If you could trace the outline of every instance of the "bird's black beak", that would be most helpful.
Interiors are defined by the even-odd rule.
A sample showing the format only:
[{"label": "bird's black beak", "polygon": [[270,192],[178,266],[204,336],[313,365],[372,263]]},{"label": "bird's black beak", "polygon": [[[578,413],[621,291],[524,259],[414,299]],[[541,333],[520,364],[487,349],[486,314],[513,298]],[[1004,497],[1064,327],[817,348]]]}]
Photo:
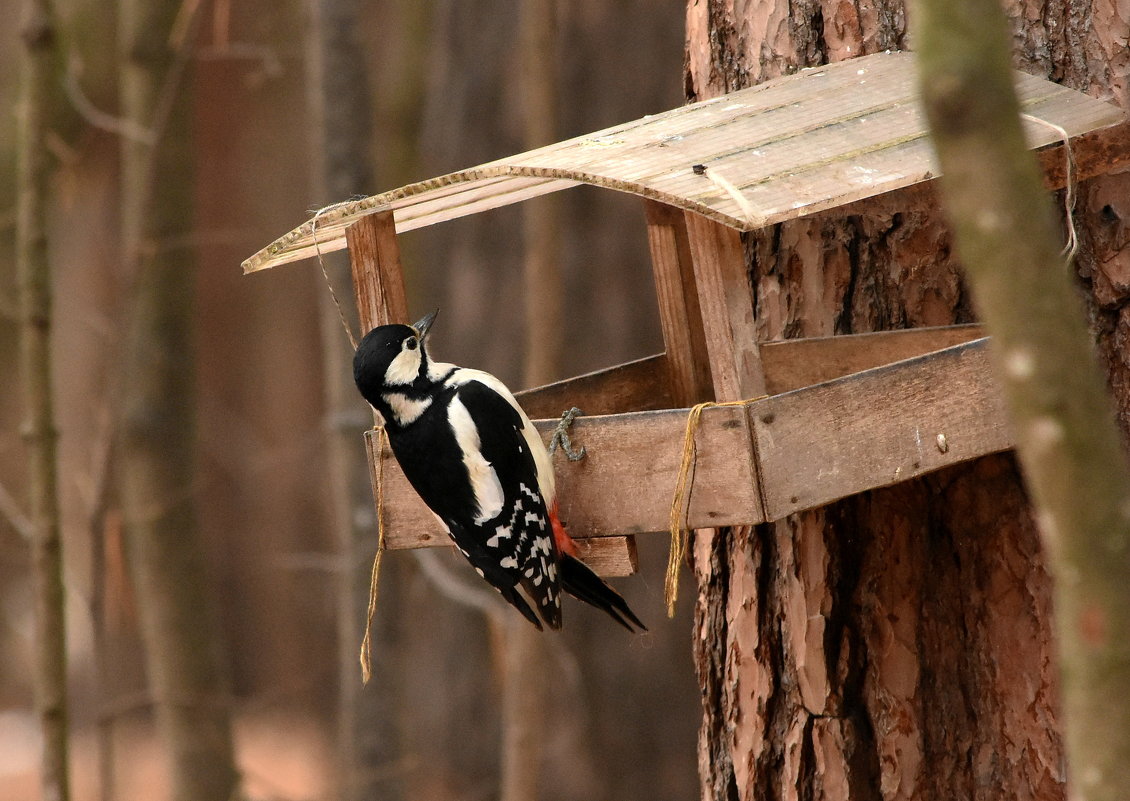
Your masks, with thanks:
[{"label": "bird's black beak", "polygon": [[438,308],[427,315],[417,322],[412,327],[416,331],[420,341],[423,343],[430,329],[439,312]]}]

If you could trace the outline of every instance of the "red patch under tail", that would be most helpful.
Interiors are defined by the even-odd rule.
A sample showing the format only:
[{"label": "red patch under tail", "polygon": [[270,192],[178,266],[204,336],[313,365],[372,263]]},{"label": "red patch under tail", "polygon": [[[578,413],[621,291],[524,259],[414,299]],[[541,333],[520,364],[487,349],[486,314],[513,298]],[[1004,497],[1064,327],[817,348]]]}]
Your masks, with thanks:
[{"label": "red patch under tail", "polygon": [[579,551],[577,545],[567,532],[560,520],[558,514],[558,505],[556,499],[549,511],[550,520],[554,535],[555,542],[559,553],[566,554],[575,558],[579,558]]}]

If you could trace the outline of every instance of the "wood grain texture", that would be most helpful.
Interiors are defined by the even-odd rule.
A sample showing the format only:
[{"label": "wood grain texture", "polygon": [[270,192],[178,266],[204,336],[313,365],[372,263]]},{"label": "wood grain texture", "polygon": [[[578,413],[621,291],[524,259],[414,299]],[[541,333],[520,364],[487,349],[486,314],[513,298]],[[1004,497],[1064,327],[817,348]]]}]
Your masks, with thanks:
[{"label": "wood grain texture", "polygon": [[581,538],[575,540],[581,560],[599,575],[605,577],[616,577],[634,575],[638,570],[638,554],[635,536],[603,537]]},{"label": "wood grain texture", "polygon": [[815,508],[853,494],[895,484],[950,465],[1011,448],[1013,443],[1002,396],[990,368],[987,339],[980,340],[779,396],[756,405],[753,410],[768,519],[780,519],[798,511]]},{"label": "wood grain texture", "polygon": [[600,415],[662,409],[674,406],[664,354],[658,354],[620,365],[516,393],[516,398],[531,419],[558,417],[572,407],[578,407],[587,415]]},{"label": "wood grain texture", "polygon": [[398,242],[392,211],[385,209],[358,219],[346,231],[355,292],[363,335],[376,326],[392,323],[408,323],[408,309]]},{"label": "wood grain texture", "polygon": [[[520,201],[584,183],[627,192],[701,214],[731,227],[750,230],[818,212],[929,180],[939,174],[915,100],[913,59],[909,53],[886,52],[781,76],[764,85],[739,89],[726,96],[689,105],[346,204],[320,216],[318,227],[325,251],[339,248],[343,230],[352,222],[379,209],[392,209],[401,232]],[[1033,75],[1016,72],[1017,88],[1027,113],[1065,127],[1070,135],[1095,134],[1072,143],[1082,178],[1117,167],[1130,158],[1125,127],[1119,133],[1108,127],[1124,122],[1118,108]],[[312,255],[309,221],[245,261],[246,273]],[[691,168],[703,163],[739,187],[754,214],[748,216],[734,198]],[[1029,146],[1058,148],[1059,134],[1044,125],[1028,124]]]},{"label": "wood grain texture", "polygon": [[971,324],[846,335],[766,342],[759,346],[766,377],[767,394],[775,395],[967,342],[984,336],[983,326]]},{"label": "wood grain texture", "polygon": [[648,239],[666,355],[672,397],[676,406],[688,406],[712,398],[712,382],[704,329],[684,213],[673,206],[645,199]]},{"label": "wood grain texture", "polygon": [[[971,324],[768,342],[759,345],[768,394],[775,395],[967,342],[984,335],[981,325]],[[587,416],[665,409],[688,405],[690,401],[679,402],[674,399],[673,372],[668,369],[669,357],[666,353],[648,357],[517,393],[516,397],[531,418],[551,418],[574,406],[580,407]]]},{"label": "wood grain texture", "polygon": [[741,237],[738,231],[693,213],[686,213],[686,224],[705,336],[705,342],[710,364],[715,400],[725,401],[756,397],[767,393],[758,347],[753,309],[752,290],[749,283]]}]

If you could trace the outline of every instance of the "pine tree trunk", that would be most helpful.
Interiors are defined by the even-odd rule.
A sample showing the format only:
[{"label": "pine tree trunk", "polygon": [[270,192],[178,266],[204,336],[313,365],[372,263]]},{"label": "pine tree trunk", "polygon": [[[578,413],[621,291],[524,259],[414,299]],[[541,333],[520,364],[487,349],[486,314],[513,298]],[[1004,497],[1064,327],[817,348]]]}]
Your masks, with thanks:
[{"label": "pine tree trunk", "polygon": [[118,481],[126,531],[131,576],[136,586],[147,673],[160,733],[169,752],[172,793],[174,801],[213,801],[231,798],[237,786],[230,717],[231,702],[215,602],[198,533],[195,516],[192,328],[193,258],[183,239],[191,229],[192,194],[189,83],[184,78],[193,27],[171,34],[181,3],[122,0],[119,6],[119,45],[121,49],[121,101],[124,114],[150,132],[150,141],[122,140],[122,204],[123,250],[134,281],[124,350]]},{"label": "pine tree trunk", "polygon": [[[1060,799],[1064,797],[1063,749],[1056,717],[1057,685],[1053,666],[1051,588],[1040,544],[1013,459],[999,455],[749,531],[697,538],[694,556],[700,586],[695,654],[705,707],[699,754],[703,798]],[[760,336],[765,340],[968,322],[974,317],[932,187],[921,187],[760,232],[745,240]],[[903,3],[810,2],[743,4],[718,0],[690,0],[687,19],[686,86],[690,100],[704,99],[806,66],[909,45]],[[1126,26],[1107,2],[1066,13],[1038,3],[1009,2],[1016,66],[1101,96],[1125,97],[1126,51],[1114,42]],[[1127,327],[1121,310],[1130,287],[1121,221],[1127,212],[1124,176],[1093,180],[1082,186],[1077,221],[1084,233],[1079,273],[1090,284],[1094,321],[1125,423],[1130,419],[1130,366],[1116,354]]]}]

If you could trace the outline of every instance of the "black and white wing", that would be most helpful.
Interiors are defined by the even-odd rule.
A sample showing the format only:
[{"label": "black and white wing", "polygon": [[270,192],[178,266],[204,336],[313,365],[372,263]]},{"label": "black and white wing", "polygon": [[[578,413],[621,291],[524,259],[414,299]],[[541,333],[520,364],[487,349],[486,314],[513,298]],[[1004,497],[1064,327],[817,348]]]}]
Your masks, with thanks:
[{"label": "black and white wing", "polygon": [[553,490],[552,471],[540,437],[505,386],[488,374],[471,370],[458,370],[447,382],[456,389],[447,411],[475,497],[476,516],[466,520],[444,519],[457,545],[476,568],[513,605],[540,628],[537,619],[516,588],[521,585],[540,616],[552,629],[561,627],[561,592],[557,566],[558,556],[548,512]]}]

